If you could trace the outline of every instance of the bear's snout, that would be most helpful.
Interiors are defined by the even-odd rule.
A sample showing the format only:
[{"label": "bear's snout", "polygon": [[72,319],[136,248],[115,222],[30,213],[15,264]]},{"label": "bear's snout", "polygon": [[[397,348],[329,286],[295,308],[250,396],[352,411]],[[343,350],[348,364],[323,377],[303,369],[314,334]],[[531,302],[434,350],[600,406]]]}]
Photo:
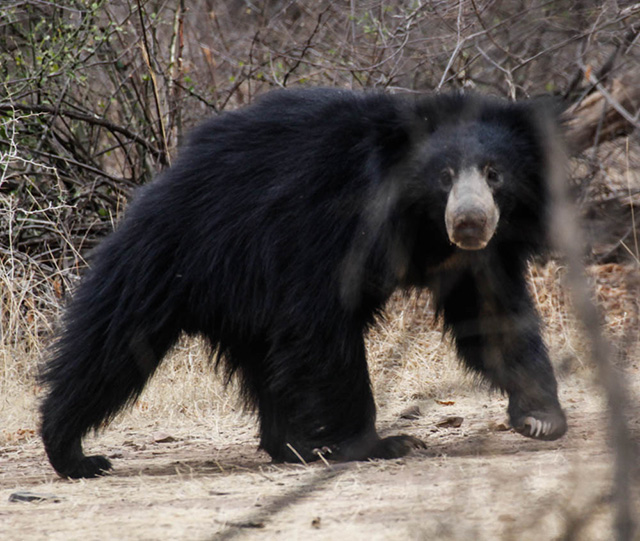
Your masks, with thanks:
[{"label": "bear's snout", "polygon": [[470,250],[483,249],[490,241],[498,224],[499,212],[491,190],[484,177],[476,167],[462,172],[456,180],[449,194],[445,212],[445,224],[450,241],[461,249]]}]

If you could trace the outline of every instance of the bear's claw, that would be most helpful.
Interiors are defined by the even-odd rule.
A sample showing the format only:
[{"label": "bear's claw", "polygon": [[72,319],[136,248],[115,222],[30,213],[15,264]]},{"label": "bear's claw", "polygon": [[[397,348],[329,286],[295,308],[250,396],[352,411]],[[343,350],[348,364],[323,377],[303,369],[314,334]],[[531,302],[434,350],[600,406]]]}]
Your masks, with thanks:
[{"label": "bear's claw", "polygon": [[539,412],[535,411],[521,417],[515,422],[511,422],[515,431],[525,436],[541,440],[550,441],[555,440],[563,436],[567,430],[566,418],[562,412]]}]

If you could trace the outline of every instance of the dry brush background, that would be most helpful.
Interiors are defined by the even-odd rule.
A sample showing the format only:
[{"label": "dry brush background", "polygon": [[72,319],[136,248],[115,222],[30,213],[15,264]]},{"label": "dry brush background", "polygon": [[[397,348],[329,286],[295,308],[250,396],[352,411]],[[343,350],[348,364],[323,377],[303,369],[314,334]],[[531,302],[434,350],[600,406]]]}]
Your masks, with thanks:
[{"label": "dry brush background", "polygon": [[[202,117],[244,105],[271,88],[312,85],[383,89],[389,92],[420,92],[461,88],[519,99],[551,93],[566,103],[571,156],[569,195],[583,230],[573,229],[550,259],[531,266],[531,287],[546,324],[545,335],[563,385],[570,387],[568,408],[575,418],[602,422],[595,432],[610,446],[593,455],[607,466],[609,484],[595,490],[591,504],[577,504],[560,490],[542,506],[566,510],[554,526],[533,519],[484,517],[472,522],[478,538],[526,538],[527,531],[550,538],[632,538],[637,497],[638,355],[640,272],[639,229],[640,207],[640,4],[634,2],[477,0],[385,1],[204,0],[54,1],[7,0],[0,5],[0,471],[1,497],[42,482],[53,492],[76,493],[97,502],[106,495],[90,485],[60,485],[48,471],[36,436],[37,364],[63,306],[85,264],[85,255],[118,221],[133,190],[170,163],[185,132]],[[456,366],[449,344],[434,320],[428,295],[394,297],[388,315],[369,337],[371,368],[383,424],[394,428],[403,409],[416,407],[436,417],[405,429],[431,432],[450,401],[472,418],[480,396]],[[207,456],[193,433],[223,446],[254,445],[252,420],[238,411],[234,395],[216,380],[198,343],[182,343],[135,408],[108,431],[126,438],[111,442],[113,454],[146,454],[135,435],[139,429],[156,446],[165,435]],[[55,511],[55,504],[28,512],[0,502],[0,518],[25,536],[42,536],[47,529],[25,530],[33,513],[43,513],[47,520],[74,521],[84,536],[93,521],[108,538],[106,522],[90,511]],[[315,525],[311,533],[321,537],[349,531],[355,536],[398,535],[386,525],[408,516],[420,526],[408,533],[413,537],[461,538],[454,516],[448,528],[432,530],[429,516],[416,517],[409,507],[382,515],[381,530],[350,529],[347,518],[336,531]],[[495,476],[495,468],[528,467],[472,438],[467,454],[497,456],[497,464],[470,476],[473,484]],[[284,507],[298,505],[306,497],[285,479],[291,471],[264,473],[284,477],[271,496]],[[383,466],[376,477],[359,467],[346,474],[365,487],[360,499],[377,486],[394,487]],[[221,536],[250,535],[254,528],[224,518],[212,530]],[[129,530],[130,538],[162,538],[149,518]],[[472,515],[483,512],[471,489],[460,488],[463,507]],[[188,538],[196,512],[174,517],[179,537]],[[459,441],[427,439],[440,455],[455,454]],[[178,467],[161,491],[189,490]],[[327,484],[312,467],[308,493]],[[250,495],[253,480],[238,475],[233,482]],[[306,537],[287,521],[289,529],[262,533]],[[606,519],[590,532],[592,517],[607,507]],[[258,461],[252,454],[232,467],[235,472]],[[492,414],[501,411],[500,396],[485,404]],[[74,524],[52,531],[67,539]],[[514,487],[507,478],[499,483],[505,495]],[[597,439],[579,431],[586,448]],[[530,449],[528,442],[515,439],[512,447]],[[440,463],[424,461],[420,468],[438,468]],[[200,462],[200,484],[209,471]],[[580,455],[568,453],[568,461],[581,461]],[[121,487],[124,501],[135,496]]]}]

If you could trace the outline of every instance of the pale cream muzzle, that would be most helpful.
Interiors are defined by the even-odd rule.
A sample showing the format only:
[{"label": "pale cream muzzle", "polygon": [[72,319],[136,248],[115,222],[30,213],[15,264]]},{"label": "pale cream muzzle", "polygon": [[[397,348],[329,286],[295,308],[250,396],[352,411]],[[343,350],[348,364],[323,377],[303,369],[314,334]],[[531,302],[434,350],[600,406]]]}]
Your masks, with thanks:
[{"label": "pale cream muzzle", "polygon": [[453,183],[448,199],[445,211],[445,224],[450,241],[462,249],[469,250],[476,250],[483,249],[491,239],[496,229],[499,218],[499,210],[494,200],[493,193],[487,182],[485,175],[477,168],[471,168],[461,171]]}]

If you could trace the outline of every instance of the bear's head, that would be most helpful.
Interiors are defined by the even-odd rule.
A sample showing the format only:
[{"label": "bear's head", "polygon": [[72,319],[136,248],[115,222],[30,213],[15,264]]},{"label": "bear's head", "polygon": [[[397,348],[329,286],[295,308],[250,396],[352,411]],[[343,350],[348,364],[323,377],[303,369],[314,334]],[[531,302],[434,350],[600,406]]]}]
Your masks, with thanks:
[{"label": "bear's head", "polygon": [[545,180],[548,166],[547,146],[556,133],[557,124],[553,111],[547,103],[531,101],[513,103],[499,100],[476,99],[472,96],[448,95],[429,102],[428,110],[420,111],[421,128],[413,140],[413,158],[409,175],[409,189],[404,194],[431,224],[427,229],[433,238],[433,225],[443,233],[440,238],[465,251],[483,250],[497,236],[510,241],[537,243],[544,233],[543,226],[546,221],[548,187]]}]

